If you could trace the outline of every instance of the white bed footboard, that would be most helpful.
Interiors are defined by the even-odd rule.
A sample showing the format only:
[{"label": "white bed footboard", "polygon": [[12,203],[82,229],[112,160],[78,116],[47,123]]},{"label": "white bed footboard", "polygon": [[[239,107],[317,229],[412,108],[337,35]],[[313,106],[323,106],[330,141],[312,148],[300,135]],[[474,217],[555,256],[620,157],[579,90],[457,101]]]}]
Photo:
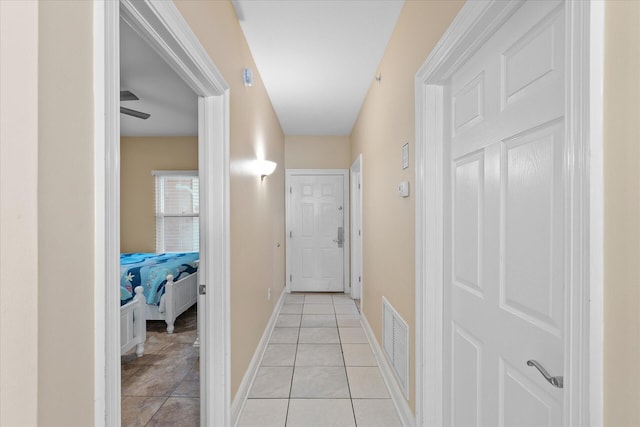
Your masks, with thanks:
[{"label": "white bed footboard", "polygon": [[165,293],[162,297],[159,306],[145,304],[146,308],[146,320],[164,320],[167,325],[167,331],[170,335],[174,330],[175,319],[194,304],[197,302],[197,273],[192,274],[174,283],[172,274],[167,276],[167,282],[165,286]]},{"label": "white bed footboard", "polygon": [[121,356],[136,346],[136,356],[141,357],[144,353],[144,346],[146,339],[146,323],[144,306],[147,306],[143,293],[143,288],[139,286],[135,288],[135,295],[132,301],[122,306],[120,312],[120,328]]}]

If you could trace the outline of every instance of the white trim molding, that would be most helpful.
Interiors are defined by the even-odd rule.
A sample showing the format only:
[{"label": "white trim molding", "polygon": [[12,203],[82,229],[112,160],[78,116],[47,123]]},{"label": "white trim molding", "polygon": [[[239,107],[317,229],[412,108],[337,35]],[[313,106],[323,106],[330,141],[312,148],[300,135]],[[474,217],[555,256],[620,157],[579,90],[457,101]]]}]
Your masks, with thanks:
[{"label": "white trim molding", "polygon": [[412,427],[417,426],[413,412],[404,396],[404,393],[387,358],[379,344],[371,326],[363,312],[361,314],[361,324],[369,342],[381,372],[384,381],[390,393],[392,400],[402,422],[404,427]]},{"label": "white trim molding", "polygon": [[232,426],[236,426],[238,422],[252,386],[254,382],[263,357],[272,334],[275,327],[278,316],[284,302],[286,294],[284,287],[277,302],[256,350],[244,375],[231,406],[231,414]]},{"label": "white trim molding", "polygon": [[[343,283],[343,293],[350,293],[350,242],[351,238],[350,231],[350,200],[349,169],[285,169],[285,189],[290,188],[292,176],[303,175],[343,176],[343,196],[344,218],[344,230]],[[292,216],[290,202],[290,192],[286,191],[285,203],[286,227],[286,234],[290,237],[290,227]],[[286,278],[291,278],[291,244],[286,244]],[[291,281],[286,279],[286,292],[291,293]]]},{"label": "white trim molding", "polygon": [[[565,377],[565,425],[602,425],[602,229],[602,164],[601,94],[591,92],[601,90],[602,72],[602,21],[602,7],[598,4],[593,6],[601,15],[595,17],[589,2],[566,1],[567,78],[566,83],[566,135],[569,157],[569,192],[567,200],[570,222],[567,236],[569,253],[569,281],[566,300]],[[443,88],[450,76],[523,4],[523,0],[507,2],[493,0],[466,3],[416,75],[415,85],[416,137],[416,383],[416,426],[441,426],[443,422],[443,235],[443,178],[444,119]]]},{"label": "white trim molding", "polygon": [[229,87],[199,41],[173,3],[157,0],[122,0],[110,2],[94,1],[94,23],[95,151],[96,237],[95,324],[96,334],[95,425],[120,426],[119,306],[117,286],[108,287],[118,282],[120,242],[119,215],[120,138],[119,123],[119,34],[120,18],[124,19],[178,74],[199,97],[198,119],[199,125],[199,168],[201,196],[200,271],[198,284],[207,284],[208,291],[204,297],[205,319],[201,334],[201,425],[230,425],[230,319],[229,296],[230,291],[229,236]]}]

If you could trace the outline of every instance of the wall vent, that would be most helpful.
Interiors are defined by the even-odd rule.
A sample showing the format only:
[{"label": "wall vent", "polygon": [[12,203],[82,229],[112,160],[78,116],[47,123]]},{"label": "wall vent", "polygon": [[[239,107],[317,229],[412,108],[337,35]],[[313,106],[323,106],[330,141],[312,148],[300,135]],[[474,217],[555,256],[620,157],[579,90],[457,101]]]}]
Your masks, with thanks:
[{"label": "wall vent", "polygon": [[382,315],[383,325],[382,337],[383,345],[383,351],[388,359],[392,368],[406,399],[409,399],[409,329],[407,324],[398,313],[383,296],[383,311]]}]

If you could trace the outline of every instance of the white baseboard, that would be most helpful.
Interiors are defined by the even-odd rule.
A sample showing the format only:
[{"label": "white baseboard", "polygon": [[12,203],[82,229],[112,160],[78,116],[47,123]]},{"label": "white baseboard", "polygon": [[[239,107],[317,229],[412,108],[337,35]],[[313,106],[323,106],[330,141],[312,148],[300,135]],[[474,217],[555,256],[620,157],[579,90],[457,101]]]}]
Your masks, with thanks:
[{"label": "white baseboard", "polygon": [[405,398],[386,357],[383,352],[367,319],[363,312],[361,315],[361,321],[364,331],[368,338],[386,385],[391,395],[391,398],[394,404],[402,422],[405,427],[415,427],[415,417]]},{"label": "white baseboard", "polygon": [[283,288],[282,292],[271,316],[256,350],[247,369],[231,406],[231,415],[232,425],[236,426],[254,380],[273,330],[275,326],[278,314],[282,306],[286,292],[286,288]]}]

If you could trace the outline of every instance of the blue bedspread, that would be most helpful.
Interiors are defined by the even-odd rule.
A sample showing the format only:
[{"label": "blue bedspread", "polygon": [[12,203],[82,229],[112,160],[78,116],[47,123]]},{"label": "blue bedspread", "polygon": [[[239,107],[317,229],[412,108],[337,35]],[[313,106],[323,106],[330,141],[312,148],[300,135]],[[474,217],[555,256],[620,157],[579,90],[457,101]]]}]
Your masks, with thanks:
[{"label": "blue bedspread", "polygon": [[169,253],[165,254],[143,253],[121,254],[120,259],[120,277],[121,305],[133,299],[135,287],[142,286],[147,304],[159,305],[161,297],[164,293],[167,275],[171,273],[176,281],[197,271],[196,262],[199,258],[199,252],[189,253]]}]

